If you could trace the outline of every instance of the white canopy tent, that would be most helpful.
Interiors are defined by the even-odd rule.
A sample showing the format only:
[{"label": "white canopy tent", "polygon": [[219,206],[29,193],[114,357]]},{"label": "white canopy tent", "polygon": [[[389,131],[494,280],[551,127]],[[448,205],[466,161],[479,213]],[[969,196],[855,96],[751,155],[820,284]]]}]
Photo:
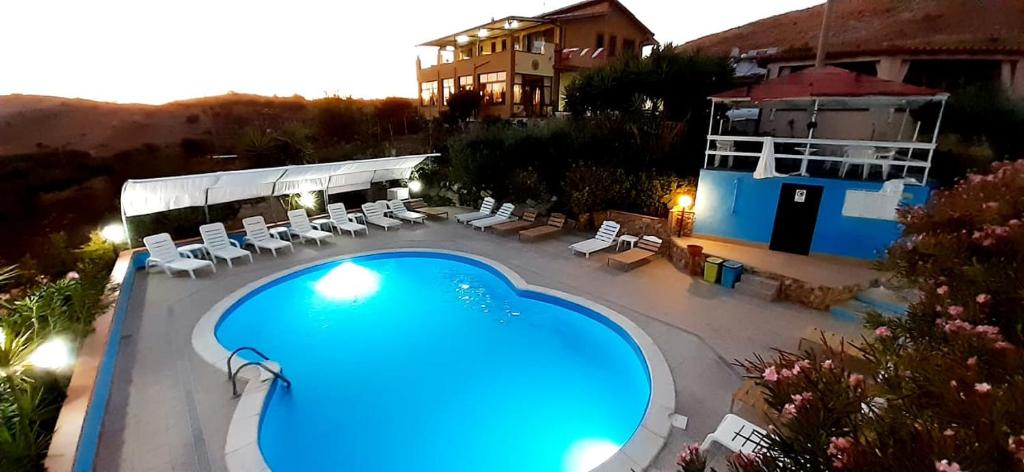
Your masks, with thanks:
[{"label": "white canopy tent", "polygon": [[422,154],[395,157],[346,161],[341,162],[219,172],[149,179],[127,180],[121,189],[121,211],[122,221],[127,232],[127,218],[189,207],[206,207],[210,205],[256,198],[311,192],[322,192],[326,195],[368,189],[372,183],[409,178],[414,168],[424,160],[440,154]]}]

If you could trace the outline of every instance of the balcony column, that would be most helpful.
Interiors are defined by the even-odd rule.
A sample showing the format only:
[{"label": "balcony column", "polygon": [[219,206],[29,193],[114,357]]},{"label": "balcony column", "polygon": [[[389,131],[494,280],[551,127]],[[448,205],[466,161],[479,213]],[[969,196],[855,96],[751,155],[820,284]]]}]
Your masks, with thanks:
[{"label": "balcony column", "polygon": [[515,62],[515,46],[509,48],[505,51],[509,56],[509,66],[508,71],[506,74],[506,102],[507,116],[512,118],[514,110],[514,98],[513,87],[516,67]]}]

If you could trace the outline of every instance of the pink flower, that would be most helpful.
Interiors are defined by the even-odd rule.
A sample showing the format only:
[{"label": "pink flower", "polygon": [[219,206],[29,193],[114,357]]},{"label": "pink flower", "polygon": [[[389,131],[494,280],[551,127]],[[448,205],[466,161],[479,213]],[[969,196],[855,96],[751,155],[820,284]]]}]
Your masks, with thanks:
[{"label": "pink flower", "polygon": [[813,396],[811,392],[802,392],[804,393],[791,395],[791,398],[793,401],[794,406],[798,409],[802,408],[805,404],[813,399]]},{"label": "pink flower", "polygon": [[806,369],[810,369],[811,365],[810,361],[809,361],[805,359],[799,361],[794,364],[794,373],[798,373],[800,371],[796,369],[798,368],[801,369],[799,370]]},{"label": "pink flower", "polygon": [[77,271],[71,271],[66,274],[65,279],[70,280],[77,280],[81,277]]},{"label": "pink flower", "polygon": [[976,383],[974,387],[975,391],[979,393],[984,394],[989,393],[991,390],[991,385],[987,383]]},{"label": "pink flower", "polygon": [[935,462],[936,472],[964,472],[956,462],[951,463],[947,460],[943,459],[945,460]]},{"label": "pink flower", "polygon": [[863,375],[854,373],[849,376],[848,382],[851,387],[857,387],[863,384],[864,379]]},{"label": "pink flower", "polygon": [[832,465],[838,469],[844,469],[848,464],[849,456],[849,452],[853,445],[853,440],[848,437],[831,437],[829,445],[826,452],[833,460]]},{"label": "pink flower", "polygon": [[995,326],[987,325],[978,325],[972,330],[976,333],[988,338],[992,340],[998,341],[1002,340],[999,328]]},{"label": "pink flower", "polygon": [[795,372],[788,369],[782,369],[780,373],[780,377],[784,379],[788,379],[793,377],[795,374]]},{"label": "pink flower", "polygon": [[823,361],[821,364],[822,368],[827,369],[831,369],[834,367],[833,362],[831,359],[830,359]]},{"label": "pink flower", "polygon": [[999,207],[999,203],[994,201],[990,202],[988,202],[983,205],[983,208],[988,208],[995,209]]},{"label": "pink flower", "polygon": [[762,376],[764,380],[770,382],[774,382],[778,380],[778,374],[775,366],[770,366],[763,372]]},{"label": "pink flower", "polygon": [[955,317],[959,317],[963,314],[964,310],[963,306],[954,305],[947,308],[948,313],[954,316]]},{"label": "pink flower", "polygon": [[1019,436],[1011,436],[1008,440],[1008,449],[1019,461],[1024,462],[1024,434]]},{"label": "pink flower", "polygon": [[944,436],[948,437],[952,437],[956,434],[955,433],[952,429],[947,428],[943,433]]},{"label": "pink flower", "polygon": [[1022,222],[1018,219],[1011,219],[1008,223],[1008,225],[1013,226],[1018,226],[1022,224]]},{"label": "pink flower", "polygon": [[784,418],[791,418],[795,416],[797,412],[797,408],[793,403],[788,403],[784,405],[781,413]]},{"label": "pink flower", "polygon": [[944,285],[937,288],[936,291],[939,295],[946,295],[949,291],[949,287],[945,285]]},{"label": "pink flower", "polygon": [[970,367],[975,367],[977,363],[977,358],[976,356],[972,356],[967,360],[966,364]]},{"label": "pink flower", "polygon": [[983,293],[982,294],[978,294],[975,299],[977,303],[982,304],[988,303],[991,299],[991,296],[987,294]]},{"label": "pink flower", "polygon": [[960,320],[948,321],[941,319],[937,320],[937,324],[942,327],[945,332],[953,334],[954,333],[964,333],[969,332],[974,329],[974,325]]},{"label": "pink flower", "polygon": [[882,326],[877,328],[874,332],[877,337],[883,337],[881,338],[890,337],[892,334],[891,330],[888,327]]},{"label": "pink flower", "polygon": [[1008,350],[1013,349],[1014,346],[1010,343],[1005,341],[998,341],[992,346],[997,349],[1004,350]]}]

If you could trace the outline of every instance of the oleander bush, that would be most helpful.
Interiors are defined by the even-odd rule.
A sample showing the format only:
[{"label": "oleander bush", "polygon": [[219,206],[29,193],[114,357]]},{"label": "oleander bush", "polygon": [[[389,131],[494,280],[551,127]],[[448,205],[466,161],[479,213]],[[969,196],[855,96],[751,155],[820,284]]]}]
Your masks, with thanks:
[{"label": "oleander bush", "polygon": [[94,232],[88,243],[78,250],[69,250],[74,270],[55,280],[48,275],[38,273],[32,282],[25,283],[15,267],[0,268],[0,470],[23,471],[43,470],[42,465],[70,377],[70,368],[54,372],[33,365],[31,354],[44,343],[59,338],[67,340],[74,350],[91,331],[93,321],[105,307],[104,295],[110,271],[116,257],[115,248]]},{"label": "oleander bush", "polygon": [[882,265],[921,295],[902,318],[885,318],[876,314],[868,317],[866,325],[875,332],[859,349],[872,367],[866,372],[851,372],[842,346],[831,346],[822,354],[781,352],[767,359],[759,357],[738,364],[766,391],[765,399],[775,417],[768,429],[767,450],[755,460],[749,471],[895,471],[983,472],[1024,471],[1024,313],[1024,161],[993,164],[989,174],[969,175],[948,189],[937,191],[926,206],[902,209],[899,215],[904,234],[890,248]]}]

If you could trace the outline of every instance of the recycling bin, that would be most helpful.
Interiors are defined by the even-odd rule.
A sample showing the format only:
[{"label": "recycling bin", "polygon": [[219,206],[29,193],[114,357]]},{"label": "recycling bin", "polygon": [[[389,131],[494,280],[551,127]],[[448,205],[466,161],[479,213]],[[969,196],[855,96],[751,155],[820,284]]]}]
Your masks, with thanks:
[{"label": "recycling bin", "polygon": [[724,261],[720,258],[711,256],[705,259],[704,270],[704,280],[711,283],[719,283],[721,272],[721,266]]},{"label": "recycling bin", "polygon": [[722,264],[721,275],[721,285],[728,288],[734,288],[736,282],[740,280],[743,269],[743,265],[736,261],[729,260]]}]

